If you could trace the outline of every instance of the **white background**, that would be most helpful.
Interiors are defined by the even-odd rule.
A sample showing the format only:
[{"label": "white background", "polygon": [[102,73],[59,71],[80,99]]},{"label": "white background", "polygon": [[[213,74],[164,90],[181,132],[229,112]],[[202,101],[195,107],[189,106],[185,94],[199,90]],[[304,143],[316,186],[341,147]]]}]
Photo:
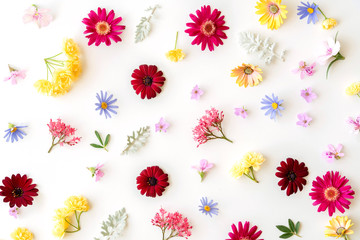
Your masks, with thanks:
[{"label": "white background", "polygon": [[[299,1],[282,1],[288,6],[288,18],[278,31],[272,31],[259,24],[254,0],[201,1],[145,0],[121,1],[58,1],[38,0],[37,5],[53,10],[54,20],[48,27],[40,29],[34,24],[22,24],[22,14],[34,2],[22,1],[2,1],[0,59],[0,70],[2,78],[8,75],[7,63],[28,70],[26,79],[14,86],[7,82],[0,82],[1,129],[6,130],[8,122],[29,125],[25,130],[28,135],[22,140],[13,144],[0,140],[0,179],[15,173],[27,174],[38,185],[39,193],[32,206],[21,208],[18,220],[8,215],[8,204],[0,203],[0,239],[10,239],[10,233],[18,226],[30,228],[37,240],[53,239],[52,231],[54,210],[61,207],[68,196],[81,194],[88,199],[92,208],[81,216],[81,232],[65,235],[66,239],[91,239],[99,235],[101,221],[124,206],[129,214],[128,224],[122,238],[130,240],[147,239],[161,240],[161,231],[149,222],[160,208],[183,213],[194,227],[190,239],[226,239],[233,223],[249,220],[263,231],[261,239],[277,239],[280,234],[275,225],[286,224],[288,218],[301,222],[301,235],[303,240],[325,239],[323,232],[330,218],[326,212],[318,213],[309,196],[312,180],[330,170],[337,170],[348,178],[356,194],[349,210],[344,213],[355,221],[353,239],[360,239],[359,136],[351,135],[345,121],[348,116],[355,117],[360,114],[360,98],[345,96],[346,85],[359,80],[359,4],[356,0],[348,1],[322,0],[317,2],[328,16],[338,20],[338,27],[329,31],[323,30],[320,23],[308,25],[296,15]],[[39,95],[33,86],[36,81],[46,77],[46,68],[43,59],[61,52],[63,37],[71,37],[81,46],[83,74],[67,95],[56,98]],[[225,15],[228,39],[213,52],[201,51],[200,46],[191,46],[192,39],[184,31],[190,19],[189,13],[193,13],[205,3],[217,8]],[[121,36],[122,42],[109,46],[87,46],[87,40],[83,34],[86,26],[80,21],[99,6],[115,10],[116,16],[121,16],[126,29]],[[312,63],[320,53],[323,42],[337,32],[345,60],[337,62],[330,71],[329,80],[325,79],[326,66],[317,66],[315,76],[303,80],[291,72],[301,59]],[[287,50],[285,63],[277,60],[267,66],[255,55],[249,55],[238,45],[238,34],[243,31],[250,31],[267,36],[279,43],[278,48]],[[132,71],[143,63],[157,65],[166,78],[162,93],[152,100],[143,100],[135,94],[130,83]],[[293,157],[307,164],[310,173],[303,191],[289,197],[277,186],[276,167],[288,157]],[[197,143],[192,139],[192,129],[207,108],[214,107],[224,111],[223,129],[234,144],[221,140],[212,141],[196,148]],[[142,196],[136,188],[136,178],[144,167],[158,165],[169,175],[170,185],[161,197],[153,199]],[[82,136],[81,143],[72,147],[57,147],[48,155],[51,139],[46,123],[59,117],[77,129],[77,136]],[[230,167],[248,151],[260,151],[267,159],[256,176],[260,183],[256,184],[245,177],[235,180],[229,174]],[[244,62],[258,65],[264,70],[264,80],[258,87],[248,88],[238,87],[230,76],[231,70]],[[145,125],[151,126],[151,136],[147,145],[134,155],[122,156],[121,152],[126,144],[126,136]],[[95,111],[96,93],[101,90],[108,91],[118,99],[118,114],[109,120]],[[142,42],[134,44],[135,28],[147,7],[157,3],[163,7],[154,14],[151,34]],[[277,94],[284,102],[283,116],[274,122],[264,115],[260,102],[264,94]],[[320,157],[328,144],[343,143],[345,157],[331,164]],[[218,202],[219,215],[211,218],[200,213],[197,208],[203,195]],[[179,31],[178,48],[182,48],[187,55],[183,61],[174,64],[165,58],[165,53],[173,48],[176,32]],[[197,172],[190,168],[204,158],[216,164],[201,184]],[[94,129],[103,134],[111,133],[109,152],[89,147],[90,143],[97,142]],[[105,178],[96,183],[87,168],[98,163],[104,163]],[[297,114],[307,112],[314,119],[309,128],[296,126]],[[300,90],[311,86],[319,98],[309,104],[300,95]],[[155,125],[162,116],[171,124],[167,133],[155,133]],[[198,102],[190,99],[190,92],[197,83],[205,93]],[[248,109],[249,116],[246,120],[234,115],[234,108],[243,106]]]}]

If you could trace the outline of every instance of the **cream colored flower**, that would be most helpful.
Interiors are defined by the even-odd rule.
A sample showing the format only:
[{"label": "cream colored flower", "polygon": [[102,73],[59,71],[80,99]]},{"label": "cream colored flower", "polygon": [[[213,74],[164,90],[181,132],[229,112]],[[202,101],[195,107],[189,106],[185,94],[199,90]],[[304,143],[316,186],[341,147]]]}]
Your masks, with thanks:
[{"label": "cream colored flower", "polygon": [[249,167],[253,167],[254,170],[257,171],[260,169],[260,165],[265,161],[265,159],[262,154],[254,152],[249,152],[245,154],[242,160],[243,163],[244,161],[244,165],[249,168]]},{"label": "cream colored flower", "polygon": [[166,53],[166,55],[167,59],[168,59],[173,62],[177,62],[184,59],[185,55],[182,50],[183,49],[173,49],[175,50],[171,50]]},{"label": "cream colored flower", "polygon": [[15,231],[11,233],[11,236],[13,240],[31,240],[33,239],[33,235],[29,230],[25,228],[20,228],[20,227],[15,230]]},{"label": "cream colored flower", "polygon": [[88,202],[86,198],[82,196],[70,196],[65,202],[65,206],[72,210],[76,211],[80,211],[85,212],[89,210],[89,206]]},{"label": "cream colored flower", "polygon": [[241,177],[242,175],[250,173],[249,172],[249,168],[243,164],[245,163],[241,161],[240,161],[236,163],[235,163],[231,169],[230,172],[232,176],[232,177],[236,178],[236,179]]},{"label": "cream colored flower", "polygon": [[40,80],[39,80],[35,82],[34,86],[37,90],[39,92],[43,94],[49,95],[51,91],[52,87],[52,83],[47,80],[42,80],[44,79]]},{"label": "cream colored flower", "polygon": [[336,26],[337,25],[337,21],[335,19],[331,18],[329,18],[325,19],[322,23],[322,25],[323,29],[328,30],[329,30]]},{"label": "cream colored flower", "polygon": [[346,94],[349,95],[355,95],[360,93],[360,82],[356,82],[354,83],[353,83],[349,86],[346,88]]}]

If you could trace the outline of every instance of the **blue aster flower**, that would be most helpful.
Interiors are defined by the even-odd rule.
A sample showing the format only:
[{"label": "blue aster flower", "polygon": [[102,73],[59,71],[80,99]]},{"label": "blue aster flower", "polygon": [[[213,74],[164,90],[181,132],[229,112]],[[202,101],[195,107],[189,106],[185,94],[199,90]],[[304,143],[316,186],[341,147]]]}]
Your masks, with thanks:
[{"label": "blue aster flower", "polygon": [[24,128],[28,126],[18,126],[9,123],[8,127],[9,128],[5,130],[6,134],[4,137],[5,139],[6,137],[6,142],[9,142],[10,138],[12,143],[15,141],[19,141],[17,140],[22,139],[24,138],[22,137],[26,135],[26,133],[19,129]]},{"label": "blue aster flower", "polygon": [[219,203],[217,203],[212,200],[211,199],[209,203],[207,197],[202,197],[201,201],[200,199],[202,205],[199,205],[199,211],[206,214],[206,215],[210,215],[211,218],[212,216],[212,214],[217,215],[218,215],[218,211],[219,209],[214,207]]},{"label": "blue aster flower", "polygon": [[265,95],[265,99],[264,97],[261,102],[264,106],[260,108],[263,110],[266,110],[265,116],[266,114],[266,116],[270,114],[270,119],[275,119],[277,114],[280,116],[282,116],[280,112],[281,110],[285,110],[284,109],[281,105],[283,102],[283,100],[279,100],[278,97],[273,94],[271,99],[269,96]]},{"label": "blue aster flower", "polygon": [[111,118],[111,116],[110,112],[114,114],[118,114],[117,113],[114,109],[118,108],[119,107],[113,104],[118,100],[116,99],[111,99],[113,98],[113,94],[112,94],[108,96],[108,94],[106,91],[104,96],[103,91],[100,91],[100,96],[97,92],[96,96],[99,102],[94,104],[97,106],[96,111],[100,110],[100,114],[101,116],[104,112],[105,118]]},{"label": "blue aster flower", "polygon": [[318,11],[318,6],[314,3],[310,4],[308,1],[306,4],[303,2],[300,3],[304,6],[298,6],[298,11],[297,15],[300,15],[300,20],[304,18],[308,17],[307,23],[308,25],[311,21],[314,24],[319,21],[317,14],[321,14],[319,10]]}]

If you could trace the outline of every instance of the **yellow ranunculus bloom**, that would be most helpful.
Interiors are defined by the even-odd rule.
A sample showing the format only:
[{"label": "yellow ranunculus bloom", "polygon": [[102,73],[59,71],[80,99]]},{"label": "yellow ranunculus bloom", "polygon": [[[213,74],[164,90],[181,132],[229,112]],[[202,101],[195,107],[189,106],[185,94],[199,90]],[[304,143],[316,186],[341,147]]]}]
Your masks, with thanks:
[{"label": "yellow ranunculus bloom", "polygon": [[360,93],[360,82],[357,82],[353,83],[349,86],[346,89],[346,94],[352,96],[350,95],[355,95]]},{"label": "yellow ranunculus bloom", "polygon": [[70,196],[65,202],[65,206],[72,210],[80,211],[85,212],[89,210],[89,206],[88,202],[86,198],[82,196]]},{"label": "yellow ranunculus bloom", "polygon": [[166,55],[167,59],[168,59],[173,62],[176,62],[184,59],[185,55],[182,50],[183,49],[173,49],[175,50],[171,50],[166,53]]},{"label": "yellow ranunculus bloom", "polygon": [[35,82],[34,86],[37,90],[39,92],[43,94],[49,95],[51,91],[52,87],[52,83],[47,80],[37,80],[39,81]]},{"label": "yellow ranunculus bloom", "polygon": [[80,59],[77,57],[73,57],[75,58],[70,58],[70,59],[66,61],[66,69],[70,71],[71,72],[73,76],[73,80],[76,80],[80,74],[82,70],[81,65]]},{"label": "yellow ranunculus bloom", "polygon": [[80,55],[80,51],[78,46],[76,42],[72,39],[65,39],[63,43],[63,51],[65,52],[68,57],[73,58],[78,57]]},{"label": "yellow ranunculus bloom", "polygon": [[13,240],[31,240],[33,239],[33,235],[29,230],[25,228],[20,228],[20,227],[15,230],[15,231],[11,233],[11,236]]},{"label": "yellow ranunculus bloom", "polygon": [[260,165],[265,161],[265,159],[262,154],[254,152],[249,152],[245,154],[242,160],[243,161],[245,166],[249,167],[253,167],[254,170],[257,171],[260,169]]},{"label": "yellow ranunculus bloom", "polygon": [[327,237],[334,237],[338,238],[343,237],[346,235],[349,235],[354,233],[353,230],[350,230],[350,227],[354,225],[351,223],[351,219],[347,219],[349,218],[347,216],[343,217],[338,216],[335,218],[333,218],[329,221],[330,225],[331,226],[326,226],[325,235]]},{"label": "yellow ranunculus bloom", "polygon": [[329,30],[336,26],[337,25],[337,21],[335,19],[331,18],[329,18],[325,19],[322,23],[322,25],[323,29],[328,30]]}]

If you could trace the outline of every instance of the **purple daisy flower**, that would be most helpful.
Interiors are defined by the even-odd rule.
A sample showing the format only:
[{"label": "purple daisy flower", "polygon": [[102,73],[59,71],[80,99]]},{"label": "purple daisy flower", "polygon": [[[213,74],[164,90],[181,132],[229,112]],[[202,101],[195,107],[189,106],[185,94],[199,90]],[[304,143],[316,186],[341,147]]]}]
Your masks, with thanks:
[{"label": "purple daisy flower", "polygon": [[113,98],[113,94],[112,94],[108,96],[108,94],[106,91],[104,96],[103,91],[100,91],[100,96],[97,92],[96,97],[99,102],[94,104],[98,107],[94,110],[99,111],[100,109],[100,114],[101,116],[104,112],[105,118],[111,118],[111,116],[110,112],[114,114],[118,114],[117,113],[114,109],[118,108],[119,107],[113,104],[118,100],[116,99],[111,99]]},{"label": "purple daisy flower", "polygon": [[201,201],[201,205],[199,205],[199,211],[205,214],[206,215],[210,215],[211,218],[212,216],[212,214],[217,215],[218,215],[218,211],[219,209],[214,207],[219,203],[213,201],[213,200],[208,201],[207,197],[202,197]]},{"label": "purple daisy flower", "polygon": [[22,137],[26,135],[26,133],[19,129],[24,128],[28,126],[17,126],[13,124],[9,123],[8,127],[9,128],[5,130],[6,134],[5,134],[4,138],[6,138],[6,142],[9,142],[10,138],[12,143],[15,141],[19,141],[17,140],[22,139],[24,138]]},{"label": "purple daisy flower", "polygon": [[314,24],[319,21],[317,14],[320,14],[320,10],[319,12],[318,7],[315,3],[310,4],[308,1],[306,4],[303,2],[300,3],[304,6],[298,6],[297,11],[298,9],[298,11],[297,15],[300,15],[300,20],[304,18],[308,17],[307,23],[308,25],[311,21]]}]

